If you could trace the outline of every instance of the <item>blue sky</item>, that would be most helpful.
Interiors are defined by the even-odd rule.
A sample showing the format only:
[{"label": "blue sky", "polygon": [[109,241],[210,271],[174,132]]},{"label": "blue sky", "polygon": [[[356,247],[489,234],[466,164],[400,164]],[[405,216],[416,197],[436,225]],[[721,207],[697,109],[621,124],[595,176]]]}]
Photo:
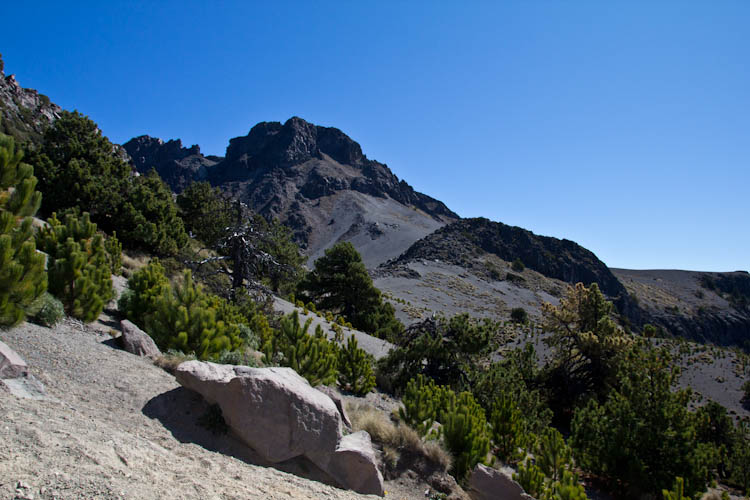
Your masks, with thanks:
[{"label": "blue sky", "polygon": [[584,1],[450,2],[437,0],[392,2],[14,2],[4,5],[0,45],[7,74],[15,73],[22,86],[36,88],[64,107],[86,113],[117,143],[143,133],[200,145],[204,153],[223,154],[229,138],[245,134],[258,121],[284,121],[295,114],[319,125],[337,126],[361,144],[368,157],[381,161],[417,189],[439,199],[463,217],[483,216],[547,235],[571,239],[592,250],[610,267],[669,268],[725,271],[750,268],[750,1]]}]

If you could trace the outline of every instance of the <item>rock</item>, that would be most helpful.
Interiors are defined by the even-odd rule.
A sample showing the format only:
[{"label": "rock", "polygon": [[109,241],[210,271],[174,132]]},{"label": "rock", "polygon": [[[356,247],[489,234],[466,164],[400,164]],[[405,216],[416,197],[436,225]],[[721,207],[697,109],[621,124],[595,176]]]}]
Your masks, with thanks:
[{"label": "rock", "polygon": [[25,361],[12,349],[6,344],[0,341],[0,378],[6,378],[10,379],[25,376],[28,372],[28,367]]},{"label": "rock", "polygon": [[319,385],[314,388],[330,397],[336,406],[341,416],[342,422],[348,429],[352,429],[352,425],[345,410],[345,406],[341,394],[337,390],[331,387],[323,385]]},{"label": "rock", "polygon": [[151,337],[137,326],[128,320],[123,320],[121,323],[122,335],[118,338],[123,349],[133,354],[140,356],[145,356],[153,359],[161,356],[161,352]]},{"label": "rock", "polygon": [[470,479],[468,492],[471,498],[475,500],[533,500],[533,497],[526,494],[520,484],[513,480],[511,476],[506,471],[502,471],[479,464],[478,464],[473,471]]},{"label": "rock", "polygon": [[179,384],[200,394],[210,403],[219,405],[226,423],[241,440],[269,462],[277,463],[301,456],[307,458],[342,486],[360,492],[383,494],[382,477],[377,470],[374,451],[367,433],[357,433],[344,437],[342,433],[342,416],[334,401],[327,395],[311,387],[307,381],[290,368],[252,368],[188,360],[177,367],[175,375]]},{"label": "rock", "polygon": [[305,456],[323,468],[328,459],[320,459],[333,453],[342,435],[340,414],[330,398],[309,386],[306,380],[289,368],[249,368],[194,361],[187,361],[178,366],[175,375],[180,384],[199,393],[210,403],[218,404],[227,423],[242,440],[270,462],[277,463],[299,456]]},{"label": "rock", "polygon": [[328,472],[340,483],[360,493],[384,496],[383,479],[377,467],[377,463],[369,434],[365,431],[360,431],[355,433],[344,436],[340,442],[328,467]]}]

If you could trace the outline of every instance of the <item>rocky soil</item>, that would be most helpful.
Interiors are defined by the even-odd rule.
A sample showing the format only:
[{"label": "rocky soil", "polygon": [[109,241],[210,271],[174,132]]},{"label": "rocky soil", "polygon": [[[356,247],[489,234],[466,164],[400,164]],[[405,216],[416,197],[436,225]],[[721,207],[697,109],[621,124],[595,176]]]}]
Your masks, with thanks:
[{"label": "rocky soil", "polygon": [[[0,498],[73,499],[133,499],[156,498],[194,499],[238,499],[242,498],[293,499],[321,498],[342,499],[370,498],[257,464],[257,458],[229,435],[216,435],[197,423],[208,407],[199,396],[180,387],[171,376],[147,360],[119,350],[110,335],[72,320],[67,320],[53,329],[28,324],[0,333],[0,337],[27,361],[32,375],[46,387],[47,396],[43,399],[22,399],[4,390],[0,394]],[[418,480],[403,479],[386,483],[389,498],[417,499],[424,495]],[[304,474],[299,465],[292,463],[280,467]]]}]

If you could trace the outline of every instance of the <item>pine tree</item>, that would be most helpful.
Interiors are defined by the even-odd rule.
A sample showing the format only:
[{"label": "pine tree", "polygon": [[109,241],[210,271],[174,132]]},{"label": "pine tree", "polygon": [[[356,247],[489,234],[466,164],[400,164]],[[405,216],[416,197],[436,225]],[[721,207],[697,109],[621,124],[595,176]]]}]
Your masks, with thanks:
[{"label": "pine tree", "polygon": [[340,386],[346,391],[348,391],[358,396],[364,396],[374,388],[375,384],[375,378],[372,365],[372,358],[363,350],[358,347],[358,343],[355,336],[351,335],[348,340],[346,346],[339,350],[338,367],[338,381]]},{"label": "pine tree", "polygon": [[153,312],[145,317],[146,330],[162,350],[172,349],[187,353],[192,353],[202,360],[215,358],[224,351],[236,351],[243,345],[239,325],[234,321],[237,317],[227,317],[227,311],[222,311],[219,303],[221,299],[209,296],[203,292],[202,287],[194,282],[191,273],[188,269],[184,274],[182,284],[174,288],[155,286],[149,290],[162,288],[161,296],[156,299]]},{"label": "pine tree", "polygon": [[470,392],[462,392],[456,397],[451,399],[441,417],[444,441],[447,448],[454,457],[454,461],[451,473],[457,480],[462,480],[476,464],[485,460],[489,451],[490,440],[488,435],[487,424],[484,410],[474,399]]},{"label": "pine tree", "polygon": [[684,479],[681,477],[676,477],[674,484],[671,490],[662,489],[663,500],[688,500],[691,498],[684,495]]},{"label": "pine tree", "polygon": [[513,479],[519,483],[526,493],[536,498],[542,498],[542,496],[545,492],[545,476],[541,469],[530,460],[528,460],[524,463],[519,465],[517,472],[513,475]]},{"label": "pine tree", "polygon": [[128,281],[128,288],[121,296],[117,307],[127,318],[140,327],[145,328],[146,318],[149,314],[154,313],[156,302],[170,286],[163,267],[158,259],[153,259],[144,267],[135,272]]},{"label": "pine tree", "polygon": [[12,138],[0,134],[0,326],[14,326],[25,319],[25,309],[43,294],[47,286],[47,278],[44,268],[44,256],[36,252],[31,216],[35,214],[41,202],[41,194],[35,190],[37,181],[33,174],[33,168],[21,162],[22,152],[16,148]]},{"label": "pine tree", "polygon": [[563,472],[569,465],[571,460],[571,451],[560,432],[550,426],[541,434],[536,451],[536,461],[543,473],[554,481],[562,480]]},{"label": "pine tree", "polygon": [[307,320],[303,326],[300,325],[298,312],[295,311],[281,319],[281,327],[279,332],[271,337],[264,347],[264,353],[268,362],[278,359],[281,364],[292,368],[312,385],[329,384],[335,383],[337,374],[337,346],[328,340],[319,325],[314,335],[307,334],[312,319]]},{"label": "pine tree", "polygon": [[[425,437],[433,430],[434,423],[438,421],[447,404],[449,399],[455,396],[451,390],[442,386],[437,386],[434,381],[420,374],[408,382],[402,398],[402,405],[399,409],[399,416],[402,421],[417,431],[420,437]],[[430,434],[430,438],[438,438],[439,434]]]},{"label": "pine tree", "polygon": [[111,265],[112,257],[108,255],[102,234],[96,234],[97,226],[90,221],[89,214],[85,213],[79,218],[71,214],[67,215],[65,224],[59,221],[54,213],[47,222],[49,224],[37,233],[37,244],[49,256],[48,267],[50,292],[62,301],[67,314],[87,322],[93,321],[99,316],[105,305],[113,296],[111,273]]},{"label": "pine tree", "polygon": [[495,401],[491,415],[490,424],[492,439],[495,446],[495,452],[497,456],[506,462],[514,461],[520,458],[519,451],[526,443],[526,425],[518,405],[509,397],[502,393]]}]

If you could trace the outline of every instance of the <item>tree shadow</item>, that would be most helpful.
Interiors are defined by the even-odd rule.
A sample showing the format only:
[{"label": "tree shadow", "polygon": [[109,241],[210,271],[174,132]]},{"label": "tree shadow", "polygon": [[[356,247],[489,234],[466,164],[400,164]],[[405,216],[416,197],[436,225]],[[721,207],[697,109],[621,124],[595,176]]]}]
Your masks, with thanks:
[{"label": "tree shadow", "polygon": [[265,460],[230,431],[226,433],[215,432],[216,426],[205,426],[206,421],[215,418],[212,414],[215,410],[198,394],[183,387],[179,387],[156,396],[147,402],[141,411],[145,416],[159,421],[179,442],[196,444],[210,451],[233,457],[248,464],[272,468],[333,486],[339,486],[330,476],[304,457],[299,457],[280,463],[271,463]]}]

